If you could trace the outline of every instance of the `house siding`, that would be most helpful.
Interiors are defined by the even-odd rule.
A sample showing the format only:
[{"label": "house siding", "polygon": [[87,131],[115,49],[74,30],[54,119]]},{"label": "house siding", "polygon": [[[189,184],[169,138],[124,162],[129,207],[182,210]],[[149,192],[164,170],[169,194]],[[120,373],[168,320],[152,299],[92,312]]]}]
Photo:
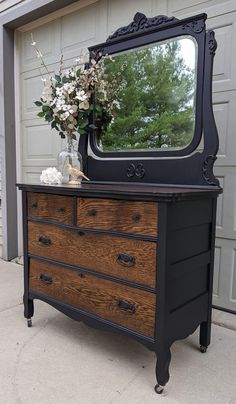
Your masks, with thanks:
[{"label": "house siding", "polygon": [[0,259],[2,256],[2,234],[3,236],[2,227],[2,208],[1,203],[2,197],[1,188],[2,190],[1,183],[1,155],[0,158]]}]

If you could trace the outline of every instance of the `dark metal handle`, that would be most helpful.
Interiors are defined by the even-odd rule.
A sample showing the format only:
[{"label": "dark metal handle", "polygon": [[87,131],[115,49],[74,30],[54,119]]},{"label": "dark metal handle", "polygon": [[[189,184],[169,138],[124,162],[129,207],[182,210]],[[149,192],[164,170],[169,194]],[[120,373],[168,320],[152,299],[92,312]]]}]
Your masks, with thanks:
[{"label": "dark metal handle", "polygon": [[51,241],[49,237],[45,236],[41,236],[38,238],[38,242],[44,245],[50,245],[51,243]]},{"label": "dark metal handle", "polygon": [[117,262],[122,265],[130,267],[135,265],[135,257],[127,254],[121,253],[119,254],[118,254],[117,258]]},{"label": "dark metal handle", "polygon": [[136,222],[138,222],[139,221],[141,217],[140,213],[136,212],[132,214],[132,220]]},{"label": "dark metal handle", "polygon": [[136,309],[135,306],[135,304],[129,302],[124,300],[120,300],[119,299],[118,304],[119,309],[130,312],[134,314]]},{"label": "dark metal handle", "polygon": [[52,284],[53,281],[51,276],[49,276],[45,274],[40,274],[40,280],[45,283],[50,284]]},{"label": "dark metal handle", "polygon": [[79,237],[80,236],[84,236],[85,234],[86,233],[80,230],[78,232]]},{"label": "dark metal handle", "polygon": [[89,217],[90,216],[96,216],[97,212],[96,209],[89,209],[87,213]]},{"label": "dark metal handle", "polygon": [[65,212],[65,208],[64,207],[60,207],[59,209],[58,207],[58,212],[62,212],[61,213]]},{"label": "dark metal handle", "polygon": [[33,208],[37,208],[38,207],[38,203],[37,202],[33,202],[35,203],[32,203],[31,207]]}]

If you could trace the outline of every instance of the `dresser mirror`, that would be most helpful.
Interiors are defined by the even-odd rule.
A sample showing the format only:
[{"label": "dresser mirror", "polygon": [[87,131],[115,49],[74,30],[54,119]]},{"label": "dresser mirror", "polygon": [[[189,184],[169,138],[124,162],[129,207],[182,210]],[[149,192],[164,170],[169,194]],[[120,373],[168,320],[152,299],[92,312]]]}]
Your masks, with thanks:
[{"label": "dresser mirror", "polygon": [[149,18],[138,12],[130,24],[118,29],[109,36],[106,42],[89,47],[90,61],[102,59],[107,73],[107,80],[117,83],[116,99],[117,105],[111,121],[101,114],[96,104],[96,97],[92,100],[93,110],[90,117],[91,129],[87,137],[81,136],[79,150],[82,155],[88,177],[94,182],[126,182],[202,186],[218,186],[219,184],[212,171],[218,148],[218,137],[212,109],[212,67],[216,44],[213,31],[207,32],[205,28],[206,15],[202,14],[181,20],[174,17],[160,16]]},{"label": "dresser mirror", "polygon": [[102,152],[141,151],[147,151],[163,149],[168,150],[176,150],[185,148],[190,144],[194,136],[195,120],[196,80],[197,43],[191,36],[183,36],[134,49],[114,55],[112,59],[105,58],[104,63],[107,80],[112,83],[116,82],[116,108],[111,121],[101,126],[98,135],[97,145]]}]

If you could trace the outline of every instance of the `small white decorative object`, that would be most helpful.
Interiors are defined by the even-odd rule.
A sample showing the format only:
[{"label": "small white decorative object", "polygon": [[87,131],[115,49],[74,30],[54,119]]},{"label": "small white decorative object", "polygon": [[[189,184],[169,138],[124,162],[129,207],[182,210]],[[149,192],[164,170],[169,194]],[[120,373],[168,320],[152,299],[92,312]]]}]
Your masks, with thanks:
[{"label": "small white decorative object", "polygon": [[83,178],[87,180],[87,181],[91,181],[90,180],[82,171],[75,167],[71,167],[73,166],[71,164],[67,164],[66,168],[67,168],[69,175],[69,184],[80,184],[82,179]]},{"label": "small white decorative object", "polygon": [[56,167],[48,167],[47,169],[43,170],[41,175],[40,178],[40,182],[46,184],[50,184],[54,185],[57,184],[61,184],[62,182],[63,177],[60,171],[58,171]]}]

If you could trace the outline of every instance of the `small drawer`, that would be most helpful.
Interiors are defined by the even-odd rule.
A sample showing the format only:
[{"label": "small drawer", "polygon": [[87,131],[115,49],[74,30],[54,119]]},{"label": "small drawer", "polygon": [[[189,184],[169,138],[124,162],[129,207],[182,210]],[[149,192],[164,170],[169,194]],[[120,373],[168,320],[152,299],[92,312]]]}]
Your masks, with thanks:
[{"label": "small drawer", "polygon": [[73,220],[73,201],[72,197],[56,195],[49,194],[45,194],[29,192],[27,196],[28,216],[33,218],[49,220],[67,224],[72,226]]},{"label": "small drawer", "polygon": [[157,211],[157,203],[151,202],[138,202],[118,200],[114,200],[90,198],[77,198],[77,225],[80,227],[123,232],[157,237],[157,222],[158,218]]},{"label": "small drawer", "polygon": [[29,289],[62,302],[102,318],[150,337],[154,337],[155,313],[156,298],[155,294],[131,287],[123,285],[88,274],[78,272],[34,259],[30,259]]},{"label": "small drawer", "polygon": [[28,245],[29,253],[35,255],[55,260],[61,262],[108,274],[116,277],[140,284],[149,286],[154,288],[156,283],[156,242],[148,241],[112,236],[108,234],[100,234],[71,230],[47,224],[28,222],[28,228],[29,238]]}]

